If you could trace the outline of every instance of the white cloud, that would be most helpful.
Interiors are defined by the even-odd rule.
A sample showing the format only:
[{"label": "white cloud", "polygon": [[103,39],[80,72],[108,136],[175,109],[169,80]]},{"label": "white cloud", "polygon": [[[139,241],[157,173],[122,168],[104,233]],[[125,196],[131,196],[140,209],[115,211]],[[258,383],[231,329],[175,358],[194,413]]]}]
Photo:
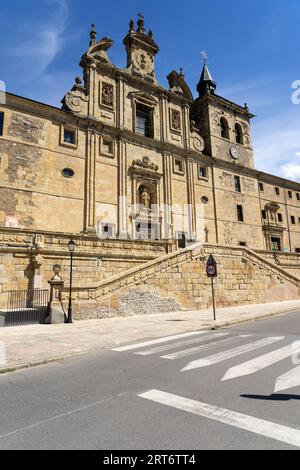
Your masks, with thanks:
[{"label": "white cloud", "polygon": [[17,36],[18,40],[6,48],[5,55],[18,59],[18,67],[22,75],[23,81],[29,81],[44,73],[47,68],[53,61],[62,48],[63,44],[64,35],[69,14],[68,0],[47,0],[49,7],[53,13],[51,13],[51,20],[38,21],[38,24],[30,24],[30,29],[26,25],[23,32]]},{"label": "white cloud", "polygon": [[300,180],[300,175],[298,171],[299,166],[298,159],[300,155],[299,149],[300,141],[300,106],[296,106],[292,110],[290,106],[287,110],[263,120],[257,120],[253,127],[253,137],[254,151],[256,167],[264,171],[288,178],[293,179]]},{"label": "white cloud", "polygon": [[299,165],[292,163],[291,164],[287,164],[282,166],[281,169],[283,173],[284,176],[289,179],[295,180],[300,182],[300,165],[298,164]]},{"label": "white cloud", "polygon": [[266,108],[277,104],[281,102],[282,98],[278,92],[278,88],[281,84],[275,83],[268,78],[261,77],[256,80],[245,80],[241,78],[238,82],[234,83],[229,86],[218,89],[217,93],[222,96],[242,105],[246,102],[252,112],[256,113],[260,109]]}]

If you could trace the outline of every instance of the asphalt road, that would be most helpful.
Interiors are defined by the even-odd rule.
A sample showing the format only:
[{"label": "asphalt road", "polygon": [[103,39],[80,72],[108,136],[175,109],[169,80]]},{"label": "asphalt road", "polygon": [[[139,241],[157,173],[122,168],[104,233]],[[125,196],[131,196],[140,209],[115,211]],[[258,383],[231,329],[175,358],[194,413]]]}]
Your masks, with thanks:
[{"label": "asphalt road", "polygon": [[300,312],[233,328],[164,339],[158,342],[149,338],[150,344],[129,345],[128,349],[116,351],[105,350],[41,367],[0,376],[0,449],[159,449],[169,450],[234,449],[300,449],[300,355],[294,347],[300,339]]}]

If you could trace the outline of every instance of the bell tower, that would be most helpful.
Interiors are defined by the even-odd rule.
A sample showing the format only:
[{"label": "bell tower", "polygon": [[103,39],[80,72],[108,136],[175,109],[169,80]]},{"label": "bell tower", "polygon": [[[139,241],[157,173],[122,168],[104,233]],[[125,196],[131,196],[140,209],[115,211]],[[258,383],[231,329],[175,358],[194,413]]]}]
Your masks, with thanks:
[{"label": "bell tower", "polygon": [[224,98],[216,94],[217,85],[212,76],[208,68],[205,56],[201,76],[197,88],[199,96],[193,103],[191,109],[191,118],[196,124],[205,142],[205,153],[213,157],[238,165],[253,168],[254,166],[252,144],[251,139],[251,126],[250,121],[254,116],[250,113],[247,104],[243,107]]},{"label": "bell tower", "polygon": [[144,24],[144,17],[139,13],[139,19],[137,23],[137,29],[135,29],[135,24],[133,20],[130,21],[129,26],[129,31],[123,42],[126,48],[127,54],[127,68],[132,74],[143,78],[147,81],[154,83],[155,81],[155,74],[154,59],[159,50],[158,46],[153,39],[153,34],[150,29],[147,34]]}]

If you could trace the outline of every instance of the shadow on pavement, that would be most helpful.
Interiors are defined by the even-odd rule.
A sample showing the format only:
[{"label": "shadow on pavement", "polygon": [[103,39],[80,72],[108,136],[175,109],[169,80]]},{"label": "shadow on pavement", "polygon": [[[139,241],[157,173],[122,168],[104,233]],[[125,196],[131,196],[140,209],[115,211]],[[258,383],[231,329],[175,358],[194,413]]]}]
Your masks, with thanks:
[{"label": "shadow on pavement", "polygon": [[279,401],[298,400],[300,400],[300,395],[282,394],[273,394],[268,396],[262,395],[251,395],[246,394],[242,395],[239,395],[243,398],[247,398],[260,400]]}]

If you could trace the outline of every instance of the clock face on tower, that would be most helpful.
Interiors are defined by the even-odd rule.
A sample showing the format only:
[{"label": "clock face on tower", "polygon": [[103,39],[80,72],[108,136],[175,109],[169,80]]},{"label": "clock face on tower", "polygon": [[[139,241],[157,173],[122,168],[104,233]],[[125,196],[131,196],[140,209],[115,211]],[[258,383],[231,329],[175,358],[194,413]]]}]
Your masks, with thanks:
[{"label": "clock face on tower", "polygon": [[233,145],[234,146],[231,146],[230,150],[230,154],[233,159],[236,160],[239,158],[240,154],[239,148],[238,147]]}]

